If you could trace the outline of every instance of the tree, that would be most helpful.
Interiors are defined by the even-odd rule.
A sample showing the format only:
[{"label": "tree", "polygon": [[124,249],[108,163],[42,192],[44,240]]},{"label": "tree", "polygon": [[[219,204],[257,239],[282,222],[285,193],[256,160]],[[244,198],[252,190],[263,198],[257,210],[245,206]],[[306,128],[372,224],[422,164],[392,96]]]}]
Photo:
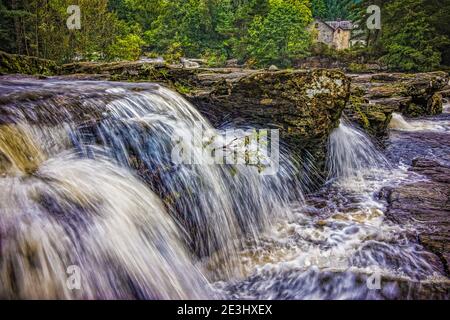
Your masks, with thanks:
[{"label": "tree", "polygon": [[327,7],[325,1],[326,0],[311,0],[311,7],[312,13],[314,18],[325,18],[327,15]]},{"label": "tree", "polygon": [[445,40],[436,33],[435,29],[432,27],[429,13],[425,12],[423,0],[394,0],[385,6],[384,14],[386,15],[383,26],[382,42],[386,52],[382,59],[391,67],[409,71],[428,71],[438,66],[441,60],[441,54],[438,49],[438,44]]},{"label": "tree", "polygon": [[429,19],[429,23],[438,38],[439,36],[438,43],[434,46],[440,51],[442,58],[442,64],[450,66],[450,1],[446,0],[430,0],[422,2],[422,6],[423,10],[427,15]]},{"label": "tree", "polygon": [[355,0],[324,0],[326,9],[324,16],[321,16],[321,18],[328,20],[345,19],[349,19],[353,18],[351,14],[352,12],[351,8],[355,4]]},{"label": "tree", "polygon": [[[110,11],[108,5],[108,0],[10,0],[1,2],[0,11],[1,16],[0,33],[2,40],[1,49],[10,52],[35,56],[55,60],[59,62],[67,62],[75,58],[88,59],[103,59],[107,57],[106,50],[123,32],[129,33],[129,29],[124,29],[124,24],[120,22],[115,13]],[[81,12],[81,30],[69,30],[66,26],[66,21],[69,16],[66,9],[74,3],[80,6]]]},{"label": "tree", "polygon": [[312,21],[312,14],[309,5],[309,1],[301,0],[269,0],[269,11],[266,17],[256,16],[249,28],[249,46],[248,50],[250,55],[255,58],[258,64],[265,65],[273,63],[282,66],[287,66],[291,65],[293,59],[302,57],[306,55],[311,43],[311,36],[307,28]]},{"label": "tree", "polygon": [[140,58],[141,52],[141,47],[145,44],[141,37],[135,34],[128,34],[124,36],[118,36],[112,44],[108,47],[107,52],[108,59],[127,60],[136,60]]}]

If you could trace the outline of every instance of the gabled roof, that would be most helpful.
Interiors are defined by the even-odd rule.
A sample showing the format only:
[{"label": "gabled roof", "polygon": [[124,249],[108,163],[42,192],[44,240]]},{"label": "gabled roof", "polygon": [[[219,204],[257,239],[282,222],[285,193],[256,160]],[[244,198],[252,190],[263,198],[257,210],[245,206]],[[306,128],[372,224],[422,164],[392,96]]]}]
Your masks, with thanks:
[{"label": "gabled roof", "polygon": [[353,24],[351,21],[347,20],[339,20],[337,21],[325,21],[324,23],[326,24],[335,30],[339,28],[343,29],[344,30],[352,30],[353,28]]},{"label": "gabled roof", "polygon": [[316,23],[320,23],[322,24],[333,31],[335,30],[334,28],[325,22],[320,19],[317,18],[313,21]]}]

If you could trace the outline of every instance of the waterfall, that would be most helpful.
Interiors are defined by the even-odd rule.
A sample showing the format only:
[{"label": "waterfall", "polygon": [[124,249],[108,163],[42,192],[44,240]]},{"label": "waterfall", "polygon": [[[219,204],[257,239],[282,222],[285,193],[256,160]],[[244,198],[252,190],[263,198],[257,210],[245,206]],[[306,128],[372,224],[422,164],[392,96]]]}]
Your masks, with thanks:
[{"label": "waterfall", "polygon": [[[26,129],[13,129],[8,124],[0,128],[0,153],[3,157],[0,184],[2,191],[0,195],[0,297],[4,299],[122,299],[195,299],[208,297],[208,287],[205,279],[186,253],[175,224],[166,213],[162,203],[146,186],[127,171],[116,166],[107,159],[83,159],[66,152],[48,160],[40,148],[43,144],[33,140]],[[72,266],[80,269],[80,290],[71,290],[67,284],[67,272]]]},{"label": "waterfall", "polygon": [[380,169],[389,167],[389,162],[377,148],[366,134],[355,128],[348,122],[342,118],[339,127],[332,132],[329,138],[328,149],[327,167],[329,171],[329,178],[346,179],[361,176],[366,172],[375,169]]},{"label": "waterfall", "polygon": [[[1,246],[2,251],[0,296],[27,298],[42,297],[75,298],[201,298],[208,292],[206,277],[211,277],[210,270],[224,278],[235,275],[235,254],[244,239],[257,240],[260,231],[289,213],[289,202],[303,200],[299,183],[290,179],[296,175],[296,167],[281,153],[279,174],[261,175],[261,167],[242,164],[216,164],[211,162],[212,155],[204,152],[204,144],[211,144],[216,149],[227,149],[232,153],[242,148],[242,143],[230,143],[202,117],[193,106],[172,91],[154,84],[115,84],[98,82],[30,81],[25,84],[19,80],[1,84],[3,103],[0,121],[0,183],[5,191],[1,196],[0,238],[4,230],[11,230],[6,239],[8,246]],[[67,265],[78,265],[86,276],[84,289],[80,297],[65,287]],[[189,163],[173,161],[173,150],[181,144],[183,151],[192,155]],[[238,135],[232,141],[247,141],[248,136]],[[15,102],[18,95],[28,96],[20,104]],[[196,132],[207,132],[207,136],[197,139]],[[266,166],[271,161],[266,158],[261,163]]]},{"label": "waterfall", "polygon": [[443,113],[448,113],[446,114],[450,113],[450,103],[449,101],[445,101],[443,108]]},{"label": "waterfall", "polygon": [[[89,149],[93,138],[100,140],[100,144],[108,147],[109,156],[115,159],[123,166],[135,169],[159,194],[169,198],[172,203],[171,213],[190,233],[189,243],[201,258],[219,250],[231,254],[236,250],[234,240],[246,235],[257,236],[262,228],[278,215],[287,212],[288,199],[301,197],[301,193],[289,190],[288,185],[279,177],[287,175],[263,176],[259,174],[257,168],[242,165],[232,166],[211,164],[212,156],[204,151],[204,145],[212,140],[220,146],[227,146],[235,150],[239,145],[234,147],[227,142],[221,140],[222,136],[186,101],[178,95],[163,87],[157,87],[155,91],[134,93],[112,101],[106,107],[110,116],[95,124],[90,135],[76,136],[74,143],[88,155],[93,152]],[[182,138],[184,151],[191,155],[190,163],[174,163],[171,151],[179,145],[178,138]],[[196,132],[207,132],[206,137],[196,136]],[[294,166],[288,166],[288,170],[294,170]]]}]

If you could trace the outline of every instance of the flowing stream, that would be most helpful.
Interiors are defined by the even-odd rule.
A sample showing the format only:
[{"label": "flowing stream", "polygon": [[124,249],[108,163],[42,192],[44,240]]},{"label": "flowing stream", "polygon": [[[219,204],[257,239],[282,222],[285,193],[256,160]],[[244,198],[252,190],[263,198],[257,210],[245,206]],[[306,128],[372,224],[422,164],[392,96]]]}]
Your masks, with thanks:
[{"label": "flowing stream", "polygon": [[[191,299],[214,298],[257,299],[285,299],[406,298],[426,285],[448,283],[448,279],[434,263],[432,255],[414,241],[414,226],[400,226],[386,220],[384,216],[385,204],[375,196],[381,188],[420,178],[407,171],[411,157],[423,154],[447,162],[450,151],[434,146],[427,149],[407,134],[429,132],[448,134],[449,128],[448,115],[410,122],[395,114],[388,148],[383,152],[367,136],[344,119],[330,137],[328,164],[330,175],[325,186],[314,194],[304,195],[303,186],[308,177],[297,177],[296,168],[282,148],[279,157],[280,167],[276,175],[261,174],[272,164],[270,159],[249,143],[248,130],[236,130],[231,136],[213,128],[193,106],[173,92],[159,85],[45,80],[0,80],[1,106],[0,121],[0,298],[122,299]],[[214,163],[218,151],[257,157],[256,165]],[[69,267],[79,268],[82,276],[80,290],[71,290],[67,283]],[[388,281],[381,289],[370,289],[368,278],[376,276]],[[16,97],[25,97],[19,104]]]},{"label": "flowing stream", "polygon": [[[330,169],[329,181],[323,189],[307,198],[306,204],[293,207],[296,217],[281,222],[267,231],[262,245],[248,247],[243,256],[248,267],[248,278],[242,281],[216,283],[217,287],[229,296],[238,299],[396,299],[433,297],[448,298],[449,281],[436,258],[417,243],[415,225],[398,225],[386,220],[385,213],[386,205],[377,195],[384,186],[395,186],[407,182],[414,182],[424,178],[408,171],[412,157],[426,155],[444,161],[450,149],[440,145],[431,145],[428,151],[422,148],[420,138],[411,138],[408,134],[411,127],[426,134],[427,130],[440,130],[448,127],[450,115],[445,114],[439,117],[408,122],[403,119],[406,124],[396,128],[391,134],[386,154],[371,142],[369,137],[342,119],[341,124],[330,136],[328,165]],[[403,157],[405,146],[400,142],[403,138],[408,140],[407,148],[416,152],[412,155],[407,151]],[[445,155],[443,159],[435,154]]]}]

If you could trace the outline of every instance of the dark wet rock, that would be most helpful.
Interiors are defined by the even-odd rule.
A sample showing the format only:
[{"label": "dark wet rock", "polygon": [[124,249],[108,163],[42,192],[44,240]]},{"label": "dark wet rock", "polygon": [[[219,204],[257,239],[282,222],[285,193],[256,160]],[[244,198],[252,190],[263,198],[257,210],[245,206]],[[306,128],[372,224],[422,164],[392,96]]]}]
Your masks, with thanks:
[{"label": "dark wet rock", "polygon": [[386,188],[382,191],[382,195],[387,199],[388,204],[387,215],[388,219],[403,225],[410,224],[414,225],[418,231],[418,239],[421,244],[440,258],[447,276],[450,276],[449,270],[450,256],[450,166],[445,166],[435,161],[424,159],[415,159],[411,171],[415,172],[424,176],[424,180],[413,183],[404,184],[394,188]]},{"label": "dark wet rock", "polygon": [[0,51],[0,75],[5,74],[17,74],[40,75],[52,75],[58,72],[58,67],[56,63],[52,61],[29,56],[10,54]]},{"label": "dark wet rock", "polygon": [[[92,123],[104,118],[110,116],[108,109],[107,104],[114,100],[123,98],[123,93],[111,92],[107,90],[111,86],[105,85],[99,90],[100,86],[93,86],[83,85],[83,90],[76,90],[77,82],[72,82],[60,83],[57,85],[52,85],[53,80],[31,81],[28,82],[28,77],[23,78],[20,86],[16,81],[21,78],[16,77],[0,77],[0,125],[12,124],[25,121],[31,124],[41,125],[56,126],[68,120],[72,121],[78,125]],[[157,85],[146,83],[142,84],[128,84],[127,89],[132,91],[155,90]]]},{"label": "dark wet rock", "polygon": [[447,73],[443,72],[431,72],[414,74],[394,73],[367,74],[355,75],[352,76],[351,96],[345,112],[348,117],[374,136],[380,137],[386,134],[393,112],[399,112],[408,117],[417,117],[429,115],[436,115],[442,113],[443,107],[443,99],[442,94],[438,92],[443,89],[447,85],[449,78]]},{"label": "dark wet rock", "polygon": [[442,95],[443,98],[450,98],[450,85],[445,86],[439,93]]},{"label": "dark wet rock", "polygon": [[411,132],[399,131],[391,131],[389,135],[389,140],[386,151],[389,158],[394,162],[398,163],[402,162],[410,164],[411,160],[420,157],[430,157],[438,159],[443,164],[450,165],[450,133],[437,131],[415,131]]},{"label": "dark wet rock", "polygon": [[423,99],[416,100],[412,99],[410,103],[403,105],[400,110],[404,115],[411,117],[417,117],[429,115],[437,115],[443,112],[443,99],[441,94],[436,92],[427,99],[421,98]]},{"label": "dark wet rock", "polygon": [[235,68],[239,66],[238,63],[238,59],[229,59],[231,60],[227,60],[226,63],[226,67],[233,68]]},{"label": "dark wet rock", "polygon": [[365,61],[360,57],[352,56],[351,54],[347,57],[345,57],[345,53],[340,53],[343,55],[338,57],[328,56],[321,55],[320,52],[313,52],[316,54],[314,56],[303,58],[296,61],[295,64],[296,67],[304,69],[324,68],[333,69],[338,68],[347,72],[352,73],[372,73],[379,72],[388,69],[383,65],[374,61]]},{"label": "dark wet rock", "polygon": [[376,104],[370,104],[367,100],[352,96],[350,98],[350,104],[345,111],[346,116],[358,124],[368,132],[374,136],[383,136],[387,131],[390,122],[392,118],[392,114],[396,108],[397,101],[392,101],[380,102]]}]

